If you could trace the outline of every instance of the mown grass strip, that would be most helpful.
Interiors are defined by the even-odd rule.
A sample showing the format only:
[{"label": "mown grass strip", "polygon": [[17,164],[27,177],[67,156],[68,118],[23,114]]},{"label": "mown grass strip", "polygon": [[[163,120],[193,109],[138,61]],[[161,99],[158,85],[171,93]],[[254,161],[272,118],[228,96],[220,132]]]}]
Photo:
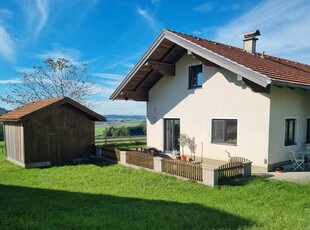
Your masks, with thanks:
[{"label": "mown grass strip", "polygon": [[307,229],[310,216],[310,185],[301,185],[267,180],[263,178],[236,179],[223,185],[212,188],[194,182],[180,180],[164,175],[143,170],[136,170],[119,165],[94,160],[86,164],[40,169],[23,169],[8,163],[2,155],[0,161],[0,223],[1,229]]}]

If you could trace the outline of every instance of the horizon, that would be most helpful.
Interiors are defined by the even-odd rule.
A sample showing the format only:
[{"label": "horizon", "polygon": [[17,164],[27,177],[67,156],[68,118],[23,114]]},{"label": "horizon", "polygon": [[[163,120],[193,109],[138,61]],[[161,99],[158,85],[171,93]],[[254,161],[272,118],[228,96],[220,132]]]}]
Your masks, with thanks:
[{"label": "horizon", "polygon": [[[112,93],[155,40],[162,30],[166,28],[176,31],[241,48],[243,44],[241,34],[258,29],[262,33],[257,43],[257,51],[271,55],[303,63],[310,64],[310,44],[306,38],[310,37],[310,2],[306,0],[285,1],[277,0],[270,1],[266,0],[256,1],[239,0],[235,1],[225,0],[220,2],[213,0],[206,1],[198,0],[194,2],[166,0],[154,0],[142,1],[134,0],[122,2],[117,1],[79,0],[58,1],[46,0],[27,0],[22,1],[14,0],[1,2],[0,9],[0,64],[2,71],[0,78],[0,92],[11,92],[7,83],[12,82],[18,83],[16,72],[31,71],[33,66],[40,66],[47,57],[57,58],[62,57],[70,59],[74,63],[89,63],[88,72],[96,83],[92,91],[97,92],[103,88],[103,93],[91,96],[89,100],[96,105],[94,111],[101,114],[139,115],[146,116],[146,102],[114,101],[108,100]],[[11,110],[12,106],[0,102],[0,107]]]}]

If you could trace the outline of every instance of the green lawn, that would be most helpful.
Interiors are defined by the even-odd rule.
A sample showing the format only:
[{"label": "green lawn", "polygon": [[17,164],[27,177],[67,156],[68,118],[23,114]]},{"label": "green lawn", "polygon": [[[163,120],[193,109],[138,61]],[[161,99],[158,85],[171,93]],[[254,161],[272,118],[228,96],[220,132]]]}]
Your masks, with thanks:
[{"label": "green lawn", "polygon": [[95,161],[82,165],[55,167],[44,169],[22,169],[6,161],[2,154],[0,160],[0,229],[7,229],[309,229],[310,213],[310,185],[300,185],[266,180],[262,178],[253,178],[245,180],[237,180],[233,183],[212,188],[194,182],[180,180],[157,173],[150,172],[145,170],[136,170],[119,165]]}]

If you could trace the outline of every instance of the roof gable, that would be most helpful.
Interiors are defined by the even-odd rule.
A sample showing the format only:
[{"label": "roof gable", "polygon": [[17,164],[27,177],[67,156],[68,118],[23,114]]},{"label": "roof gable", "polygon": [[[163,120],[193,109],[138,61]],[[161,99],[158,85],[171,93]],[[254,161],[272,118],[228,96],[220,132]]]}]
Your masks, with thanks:
[{"label": "roof gable", "polygon": [[[110,99],[130,99],[138,101],[148,101],[148,92],[164,75],[158,67],[161,63],[163,69],[165,65],[170,65],[169,68],[173,68],[176,62],[184,55],[189,52],[206,65],[219,66],[224,68],[260,86],[265,88],[270,84],[281,82],[292,84],[301,85],[310,87],[310,66],[305,64],[295,62],[259,53],[254,54],[245,52],[243,49],[200,38],[169,30],[163,30],[158,37],[110,97]],[[149,63],[156,62],[157,67],[149,64]]]},{"label": "roof gable", "polygon": [[69,104],[74,107],[89,115],[90,116],[95,120],[101,121],[105,121],[107,119],[106,118],[100,115],[84,106],[77,102],[67,97],[61,97],[59,98],[55,98],[35,101],[26,105],[16,109],[6,114],[4,114],[0,117],[0,121],[11,121],[22,122],[29,119],[39,113],[48,109],[54,108],[64,104]]}]

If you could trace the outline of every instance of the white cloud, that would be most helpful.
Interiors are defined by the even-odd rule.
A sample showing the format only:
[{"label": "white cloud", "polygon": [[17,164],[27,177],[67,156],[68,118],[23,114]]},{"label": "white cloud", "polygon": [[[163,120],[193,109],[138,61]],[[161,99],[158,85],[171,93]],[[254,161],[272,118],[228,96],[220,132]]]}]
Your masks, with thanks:
[{"label": "white cloud", "polygon": [[126,101],[122,101],[118,100],[114,101],[108,100],[110,101],[100,101],[101,106],[102,104],[101,108],[97,109],[100,114],[117,114],[136,115],[145,115],[146,113],[146,103],[144,102]]},{"label": "white cloud", "polygon": [[47,21],[48,15],[48,2],[45,0],[36,0],[36,5],[38,10],[38,14],[39,16],[37,25],[35,31],[35,37],[37,37],[40,32],[44,27]]},{"label": "white cloud", "polygon": [[6,85],[12,83],[20,83],[22,82],[18,79],[13,79],[1,80],[0,78],[0,85]]},{"label": "white cloud", "polygon": [[137,10],[139,14],[140,15],[146,20],[148,24],[153,30],[157,30],[160,29],[161,25],[160,24],[149,12],[149,11],[143,9],[138,7]]},{"label": "white cloud", "polygon": [[125,76],[123,75],[118,74],[104,73],[91,73],[91,75],[97,77],[102,78],[106,80],[120,81],[123,79],[124,79]]},{"label": "white cloud", "polygon": [[197,12],[209,12],[213,9],[214,5],[212,3],[208,2],[206,3],[205,3],[194,8],[193,10]]},{"label": "white cloud", "polygon": [[68,59],[73,63],[79,63],[80,57],[81,57],[81,53],[80,51],[75,49],[57,47],[50,51],[46,51],[42,53],[33,55],[37,58],[39,58],[44,60],[48,58],[48,57],[57,59],[58,58],[64,58]]},{"label": "white cloud", "polygon": [[310,47],[309,39],[310,35],[310,28],[309,24],[310,20],[310,5],[307,0],[301,0],[287,1],[284,5],[282,0],[274,0],[272,1],[264,1],[256,7],[224,27],[218,28],[217,33],[214,40],[240,47],[242,47],[242,38],[241,34],[258,29],[260,30],[262,35],[257,43],[258,51],[265,51],[269,54],[291,59],[309,63],[310,61],[309,57]]},{"label": "white cloud", "polygon": [[162,0],[151,0],[151,3],[154,5],[160,2]]},{"label": "white cloud", "polygon": [[7,9],[1,8],[0,9],[0,18],[1,16],[0,21],[2,17],[3,18],[12,18],[14,14],[13,13],[13,12]]},{"label": "white cloud", "polygon": [[97,78],[96,81],[98,84],[102,85],[103,89],[104,89],[102,93],[104,94],[106,98],[109,98],[117,87],[118,87],[121,82],[125,77],[124,75],[107,73],[90,73],[91,76]]},{"label": "white cloud", "polygon": [[[35,3],[32,1],[30,1],[29,0],[24,2],[23,7],[24,12],[25,10],[26,16],[26,23],[28,26],[29,30],[28,33],[36,39],[44,28],[47,22],[49,13],[49,8],[48,1],[46,0],[36,0]],[[32,31],[31,34],[29,31]]]},{"label": "white cloud", "polygon": [[128,59],[118,59],[120,60],[116,61],[105,68],[108,70],[113,69],[119,67],[125,67],[129,69],[133,68],[134,66],[133,62],[132,64]]},{"label": "white cloud", "polygon": [[3,26],[0,25],[0,55],[4,57],[6,59],[10,61],[14,61],[15,57],[15,44],[13,39]]}]

